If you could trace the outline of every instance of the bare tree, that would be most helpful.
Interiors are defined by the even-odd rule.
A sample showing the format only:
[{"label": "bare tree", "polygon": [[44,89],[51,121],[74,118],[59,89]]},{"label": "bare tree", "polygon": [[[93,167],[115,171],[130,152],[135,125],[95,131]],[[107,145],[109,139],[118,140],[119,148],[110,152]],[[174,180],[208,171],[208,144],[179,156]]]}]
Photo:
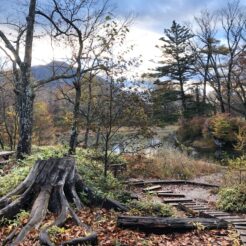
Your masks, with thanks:
[{"label": "bare tree", "polygon": [[226,40],[226,47],[228,51],[226,62],[226,69],[227,70],[223,69],[223,73],[225,77],[226,82],[227,96],[227,101],[228,111],[230,114],[231,108],[232,85],[233,76],[233,72],[235,67],[235,62],[238,55],[243,51],[244,51],[245,47],[242,50],[241,45],[242,37],[246,22],[246,16],[242,10],[239,0],[235,0],[227,3],[227,7],[221,10],[221,24],[225,34]]},{"label": "bare tree", "polygon": [[[211,14],[206,11],[202,12],[200,17],[195,18],[199,28],[197,35],[199,39],[200,45],[198,56],[198,65],[197,67],[200,74],[203,79],[203,100],[205,100],[206,90],[206,84],[208,83],[214,90],[220,106],[220,111],[223,113],[227,111],[231,112],[232,107],[235,112],[235,107],[233,107],[231,100],[233,93],[233,87],[234,81],[238,81],[238,76],[236,80],[235,75],[239,69],[238,70],[237,62],[238,58],[245,48],[243,44],[243,37],[246,19],[239,1],[231,1],[233,2],[228,2],[226,7],[215,13]],[[224,34],[226,42],[222,43],[218,37],[217,39],[218,29]]]},{"label": "bare tree", "polygon": [[[77,146],[79,130],[79,122],[81,107],[81,98],[83,81],[85,81],[84,77],[91,72],[94,71],[94,73],[102,68],[102,59],[108,59],[104,56],[108,49],[112,46],[116,39],[116,36],[122,36],[130,20],[125,21],[119,25],[117,23],[110,14],[107,0],[101,3],[98,3],[93,0],[82,0],[64,1],[64,5],[55,0],[53,0],[54,7],[52,11],[49,15],[41,11],[36,12],[43,16],[53,24],[54,30],[54,36],[59,36],[65,33],[66,41],[69,46],[73,48],[74,58],[77,65],[76,71],[76,75],[73,80],[73,85],[75,92],[74,100],[65,96],[73,105],[73,119],[72,128],[69,147],[70,145],[69,153],[74,155]],[[67,94],[63,90],[63,95]],[[89,120],[88,115],[87,113],[87,119]]]},{"label": "bare tree", "polygon": [[[16,30],[16,38],[14,41],[12,36],[8,36],[4,30],[0,30],[0,48],[9,58],[12,62],[13,66],[14,80],[14,90],[16,95],[18,108],[19,124],[19,140],[17,148],[17,158],[22,158],[26,154],[30,154],[31,152],[32,135],[33,117],[33,104],[35,96],[35,90],[41,86],[52,81],[62,78],[71,78],[76,75],[70,73],[68,76],[65,72],[63,75],[59,75],[53,74],[50,78],[41,80],[34,80],[31,73],[32,59],[32,54],[34,37],[35,27],[35,20],[37,12],[36,9],[37,0],[30,0],[28,14],[27,13],[26,23],[23,25],[12,23],[4,23]],[[22,59],[20,54],[21,46],[24,51],[24,58]]]}]

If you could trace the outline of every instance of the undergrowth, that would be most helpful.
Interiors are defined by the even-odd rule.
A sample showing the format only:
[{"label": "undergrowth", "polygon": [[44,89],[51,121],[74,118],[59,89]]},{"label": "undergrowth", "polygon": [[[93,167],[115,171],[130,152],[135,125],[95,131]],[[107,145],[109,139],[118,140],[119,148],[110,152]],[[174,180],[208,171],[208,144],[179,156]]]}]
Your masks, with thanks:
[{"label": "undergrowth", "polygon": [[174,213],[173,209],[170,205],[161,203],[159,202],[148,199],[145,199],[141,201],[136,201],[134,200],[129,202],[128,205],[130,209],[129,213],[130,215],[139,216],[150,216],[169,217],[174,215]]},{"label": "undergrowth", "polygon": [[[113,198],[122,201],[127,201],[129,196],[124,190],[122,183],[109,172],[107,177],[105,178],[103,174],[103,157],[102,153],[94,150],[88,149],[78,149],[75,157],[77,165],[77,169],[79,173],[82,177],[85,183],[96,192],[100,196]],[[67,154],[68,150],[63,146],[48,146],[46,147],[34,147],[32,155],[28,156],[23,160],[18,162],[15,168],[8,174],[4,176],[0,177],[0,196],[4,195],[14,188],[24,180],[28,174],[31,168],[37,160],[45,160],[51,158],[51,157],[56,158],[62,157]],[[125,161],[116,155],[112,155],[110,161],[113,163],[121,163]],[[81,194],[81,195],[83,199],[83,194]]]},{"label": "undergrowth", "polygon": [[242,185],[237,185],[230,187],[222,188],[219,193],[219,199],[217,203],[217,207],[222,210],[225,211],[230,212],[234,212],[245,213],[246,211],[246,184],[240,184]]},{"label": "undergrowth", "polygon": [[179,150],[169,146],[164,146],[155,152],[151,156],[147,157],[141,156],[127,158],[129,159],[128,170],[128,175],[132,177],[154,178],[165,179],[167,178],[172,179],[190,179],[199,176],[210,174],[219,171],[220,167],[217,165],[201,160],[197,160],[190,157],[185,153],[179,151]]}]

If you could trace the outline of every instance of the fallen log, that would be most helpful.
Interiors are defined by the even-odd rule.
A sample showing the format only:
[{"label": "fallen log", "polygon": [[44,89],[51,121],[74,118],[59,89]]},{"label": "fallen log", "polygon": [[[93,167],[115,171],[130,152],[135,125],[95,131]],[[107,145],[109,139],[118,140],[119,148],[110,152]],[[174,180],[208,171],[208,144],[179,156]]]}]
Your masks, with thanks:
[{"label": "fallen log", "polygon": [[183,218],[161,217],[152,217],[130,216],[126,216],[120,215],[122,216],[118,216],[117,222],[117,226],[123,228],[128,228],[135,229],[150,233],[158,233],[158,234],[171,232],[178,231],[183,231],[197,229],[201,224],[206,229],[226,229],[229,224],[225,221],[214,218]]},{"label": "fallen log", "polygon": [[149,180],[145,181],[142,180],[138,181],[129,181],[125,182],[126,184],[134,186],[138,186],[155,185],[189,185],[205,187],[210,188],[219,188],[219,186],[214,184],[205,183],[193,181],[187,180]]}]

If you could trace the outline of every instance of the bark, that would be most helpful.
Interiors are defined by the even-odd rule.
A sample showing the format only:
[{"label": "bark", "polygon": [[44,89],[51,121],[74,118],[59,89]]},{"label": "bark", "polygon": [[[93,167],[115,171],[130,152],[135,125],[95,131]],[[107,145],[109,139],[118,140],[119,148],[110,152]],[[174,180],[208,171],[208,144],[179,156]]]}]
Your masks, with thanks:
[{"label": "bark", "polygon": [[161,233],[190,230],[197,229],[196,223],[202,224],[206,229],[226,229],[228,225],[225,221],[219,219],[195,218],[175,218],[169,217],[165,218],[161,217],[150,217],[128,216],[118,216],[117,224],[119,227],[136,229],[147,232],[152,233],[154,232]]},{"label": "bark", "polygon": [[69,154],[75,154],[76,150],[77,143],[78,139],[78,131],[79,123],[80,107],[81,91],[81,87],[80,82],[76,82],[78,83],[75,86],[76,93],[75,98],[74,109],[73,116],[73,120],[72,131],[70,139],[70,143]]},{"label": "bark", "polygon": [[74,157],[65,157],[63,158],[52,158],[48,160],[41,160],[37,161],[24,181],[12,191],[0,199],[0,218],[12,218],[22,209],[28,210],[31,207],[30,217],[27,223],[22,229],[18,235],[16,235],[16,230],[11,232],[5,243],[10,243],[10,245],[16,245],[22,241],[30,230],[35,227],[38,228],[43,220],[44,220],[48,211],[53,212],[57,214],[56,220],[50,225],[42,229],[39,236],[41,245],[53,245],[48,235],[47,230],[52,226],[62,227],[66,222],[69,215],[77,225],[85,228],[88,235],[82,238],[77,238],[73,240],[61,243],[64,245],[71,245],[89,243],[92,245],[97,245],[97,237],[96,233],[92,231],[90,227],[81,222],[70,203],[74,204],[77,209],[82,209],[83,205],[80,200],[78,193],[83,191],[88,197],[93,205],[99,204],[106,208],[110,209],[113,208],[122,211],[127,211],[127,208],[118,202],[110,199],[106,199],[99,197],[89,188],[85,185],[76,170]]},{"label": "bark", "polygon": [[26,155],[30,154],[31,152],[32,136],[33,116],[33,109],[34,97],[35,97],[33,92],[31,86],[27,86],[21,94],[17,95],[18,99],[19,107],[19,140],[17,148],[17,159],[21,159]]}]

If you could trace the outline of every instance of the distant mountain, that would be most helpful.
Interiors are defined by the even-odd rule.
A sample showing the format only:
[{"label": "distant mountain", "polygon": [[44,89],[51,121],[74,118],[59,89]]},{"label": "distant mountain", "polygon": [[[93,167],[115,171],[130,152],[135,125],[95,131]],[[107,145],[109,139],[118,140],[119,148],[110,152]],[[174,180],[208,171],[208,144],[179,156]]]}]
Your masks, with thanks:
[{"label": "distant mountain", "polygon": [[[41,65],[33,66],[32,69],[32,76],[33,76],[35,80],[40,80],[47,79],[53,76],[54,75],[71,74],[75,73],[75,68],[71,68],[67,63],[58,61],[55,61],[45,65]],[[71,83],[73,82],[73,78],[69,79],[65,79],[67,80],[62,79],[53,81],[49,83],[44,87],[48,88],[55,88],[62,84],[67,83]]]}]

